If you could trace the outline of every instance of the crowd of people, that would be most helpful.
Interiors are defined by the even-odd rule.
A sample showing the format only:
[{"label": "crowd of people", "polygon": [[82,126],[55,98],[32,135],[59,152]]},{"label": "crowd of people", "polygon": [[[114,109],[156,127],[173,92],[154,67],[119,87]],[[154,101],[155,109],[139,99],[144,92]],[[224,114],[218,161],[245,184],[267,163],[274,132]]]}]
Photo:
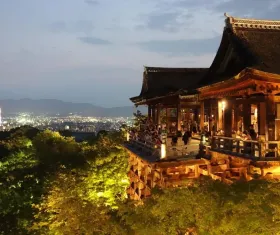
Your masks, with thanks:
[{"label": "crowd of people", "polygon": [[137,128],[132,129],[130,133],[130,137],[131,139],[141,141],[148,144],[152,144],[158,146],[158,148],[161,144],[162,143],[161,138],[161,126],[159,125],[155,125],[151,119],[147,118],[147,120],[140,125],[140,130],[135,129]]},{"label": "crowd of people", "polygon": [[[144,122],[140,124],[140,128],[136,129],[136,128],[131,129],[130,132],[130,139],[140,141],[147,144],[151,144],[157,147],[161,147],[160,146],[164,141],[162,138],[162,132],[165,132],[166,127],[164,126],[166,125],[158,125],[154,124],[152,120],[148,118]],[[181,136],[182,140],[186,146],[188,144],[191,138],[194,133],[197,133],[197,130],[194,126],[193,130],[188,130],[186,127],[182,134],[180,135],[179,135],[177,131],[172,135],[171,144],[172,146],[176,146],[178,141],[178,136],[180,136]]]},{"label": "crowd of people", "polygon": [[[164,141],[162,138],[162,132],[165,132],[166,127],[165,126],[157,125],[153,123],[152,119],[148,118],[146,120],[141,122],[140,124],[140,128],[135,128],[131,129],[130,134],[130,139],[140,141],[144,143],[159,147]],[[182,141],[184,142],[184,146],[188,144],[192,136],[198,132],[199,130],[198,126],[195,122],[187,128],[185,125],[183,129],[183,133],[181,133]],[[244,141],[251,140],[257,140],[258,136],[258,135],[254,129],[254,125],[250,125],[249,130],[241,131],[240,130],[236,133],[236,137],[239,138],[243,139]],[[174,148],[177,144],[179,136],[177,130],[176,133],[172,135],[171,144]],[[206,137],[208,133],[211,136],[213,132],[208,132],[210,133],[205,132]],[[222,134],[222,130],[221,132],[216,132],[216,135]]]}]

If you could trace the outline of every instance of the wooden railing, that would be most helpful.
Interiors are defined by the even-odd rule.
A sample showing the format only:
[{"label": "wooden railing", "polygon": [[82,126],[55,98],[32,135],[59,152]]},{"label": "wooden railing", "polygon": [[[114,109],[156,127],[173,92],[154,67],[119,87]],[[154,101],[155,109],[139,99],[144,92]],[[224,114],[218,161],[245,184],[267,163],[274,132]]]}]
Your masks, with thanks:
[{"label": "wooden railing", "polygon": [[160,157],[160,149],[158,146],[156,149],[155,144],[155,143],[147,141],[138,140],[130,139],[130,144],[139,149],[147,154],[152,155],[158,157]]},{"label": "wooden railing", "polygon": [[243,140],[238,138],[234,138],[219,136],[213,136],[210,142],[211,146],[211,150],[222,152],[229,153],[236,155],[257,159],[267,159],[271,158],[275,159],[276,158],[280,158],[280,141],[263,141],[247,140]]}]

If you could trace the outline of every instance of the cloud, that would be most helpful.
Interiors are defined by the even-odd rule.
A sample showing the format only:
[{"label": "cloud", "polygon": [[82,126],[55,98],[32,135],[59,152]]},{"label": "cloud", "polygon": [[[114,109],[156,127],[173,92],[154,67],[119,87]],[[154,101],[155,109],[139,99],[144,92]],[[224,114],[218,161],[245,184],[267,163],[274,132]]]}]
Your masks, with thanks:
[{"label": "cloud", "polygon": [[220,36],[219,36],[208,39],[192,39],[170,40],[151,40],[146,42],[142,42],[138,43],[139,46],[144,49],[149,51],[167,55],[172,56],[186,56],[187,54],[196,55],[201,55],[209,53],[213,53],[217,51],[221,38]]},{"label": "cloud", "polygon": [[181,7],[181,1],[175,0],[155,0],[149,8],[144,14],[139,14],[138,19],[141,23],[136,26],[136,29],[146,29],[155,31],[170,32],[178,32],[182,30],[185,26],[189,24],[193,18],[193,12],[187,7]]},{"label": "cloud", "polygon": [[106,45],[111,44],[111,42],[107,40],[102,39],[93,37],[79,37],[78,39],[84,43],[94,45]]},{"label": "cloud", "polygon": [[158,3],[158,7],[162,8],[160,9],[180,8],[186,9],[201,8],[205,8],[209,6],[211,6],[216,3],[214,2],[219,2],[222,0],[210,0],[212,1],[206,0],[176,0],[172,1],[168,0],[163,0]]},{"label": "cloud", "polygon": [[[241,0],[227,0],[229,1],[225,1],[221,2],[214,7],[214,10],[218,11],[227,12],[228,12],[234,16],[239,17],[237,16],[247,17],[260,18],[279,19],[280,4],[280,0],[245,0],[247,1]],[[275,14],[270,14],[270,13],[274,13]]]},{"label": "cloud", "polygon": [[94,28],[92,21],[84,20],[80,20],[73,22],[57,21],[52,23],[49,28],[50,28],[50,31],[54,33],[84,33],[88,34],[92,32]]},{"label": "cloud", "polygon": [[98,1],[94,0],[85,0],[84,2],[89,5],[97,5],[100,3]]},{"label": "cloud", "polygon": [[67,26],[65,22],[63,21],[58,21],[53,23],[52,23],[49,28],[50,28],[51,31],[55,33],[63,32],[67,31]]},{"label": "cloud", "polygon": [[192,14],[181,14],[181,13],[177,11],[172,11],[174,12],[168,12],[158,13],[154,12],[149,14],[150,15],[143,16],[146,18],[146,22],[144,24],[140,25],[137,26],[137,29],[146,29],[163,31],[170,32],[174,32],[179,31],[180,27],[186,23],[186,20],[188,20],[192,18]]}]

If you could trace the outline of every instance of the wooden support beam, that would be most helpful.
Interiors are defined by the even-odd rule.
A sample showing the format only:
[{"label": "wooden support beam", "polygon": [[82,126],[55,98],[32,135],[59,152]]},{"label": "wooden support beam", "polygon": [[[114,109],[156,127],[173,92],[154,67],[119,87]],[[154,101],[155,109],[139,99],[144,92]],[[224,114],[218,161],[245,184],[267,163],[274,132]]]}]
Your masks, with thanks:
[{"label": "wooden support beam", "polygon": [[200,130],[203,131],[204,129],[204,114],[205,116],[204,111],[204,101],[201,101],[200,106]]},{"label": "wooden support beam", "polygon": [[154,124],[156,121],[156,117],[155,116],[156,112],[155,105],[153,105],[152,108],[152,119]]},{"label": "wooden support beam", "polygon": [[250,129],[251,121],[251,104],[247,102],[244,102],[243,105],[243,120],[244,130],[248,130],[247,131]]},{"label": "wooden support beam", "polygon": [[266,104],[265,102],[261,102],[260,104],[259,102],[258,109],[258,125],[259,135],[263,135],[265,136],[267,132],[266,119]]},{"label": "wooden support beam", "polygon": [[240,113],[239,105],[236,103],[234,105],[234,115],[233,119],[234,117],[233,124],[233,128],[236,132],[239,131],[238,128],[238,120]]},{"label": "wooden support beam", "polygon": [[159,103],[157,106],[157,119],[156,124],[159,125],[160,123],[161,107],[161,106]]},{"label": "wooden support beam", "polygon": [[148,118],[151,118],[151,105],[148,105]]},{"label": "wooden support beam", "polygon": [[276,116],[275,113],[275,109],[274,96],[270,95],[266,97],[266,116],[267,134],[267,140],[272,141],[276,140],[275,139],[275,120]]},{"label": "wooden support beam", "polygon": [[181,108],[180,101],[177,106],[177,130],[180,131],[181,131]]},{"label": "wooden support beam", "polygon": [[224,108],[224,132],[226,137],[232,137],[232,114],[233,104],[233,100],[229,99],[230,100],[227,100],[226,106]]}]

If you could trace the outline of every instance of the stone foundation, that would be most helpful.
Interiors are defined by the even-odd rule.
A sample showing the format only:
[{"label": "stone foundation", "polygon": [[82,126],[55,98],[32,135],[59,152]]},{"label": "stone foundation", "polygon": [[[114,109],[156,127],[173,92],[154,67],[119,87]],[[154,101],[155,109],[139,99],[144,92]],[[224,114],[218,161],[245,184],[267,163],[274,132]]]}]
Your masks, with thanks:
[{"label": "stone foundation", "polygon": [[203,175],[208,176],[215,180],[219,180],[224,182],[230,184],[237,180],[251,180],[255,178],[264,179],[276,179],[280,178],[280,161],[256,161],[213,151],[210,151],[211,160],[203,159],[191,159],[187,160],[179,159],[171,161],[172,160],[163,160],[155,162],[148,162],[129,149],[129,161],[130,169],[129,173],[130,181],[130,186],[127,191],[130,198],[136,200],[140,200],[150,196],[152,188],[156,187],[160,188],[181,187],[185,187],[191,184],[193,179],[195,179]]}]

